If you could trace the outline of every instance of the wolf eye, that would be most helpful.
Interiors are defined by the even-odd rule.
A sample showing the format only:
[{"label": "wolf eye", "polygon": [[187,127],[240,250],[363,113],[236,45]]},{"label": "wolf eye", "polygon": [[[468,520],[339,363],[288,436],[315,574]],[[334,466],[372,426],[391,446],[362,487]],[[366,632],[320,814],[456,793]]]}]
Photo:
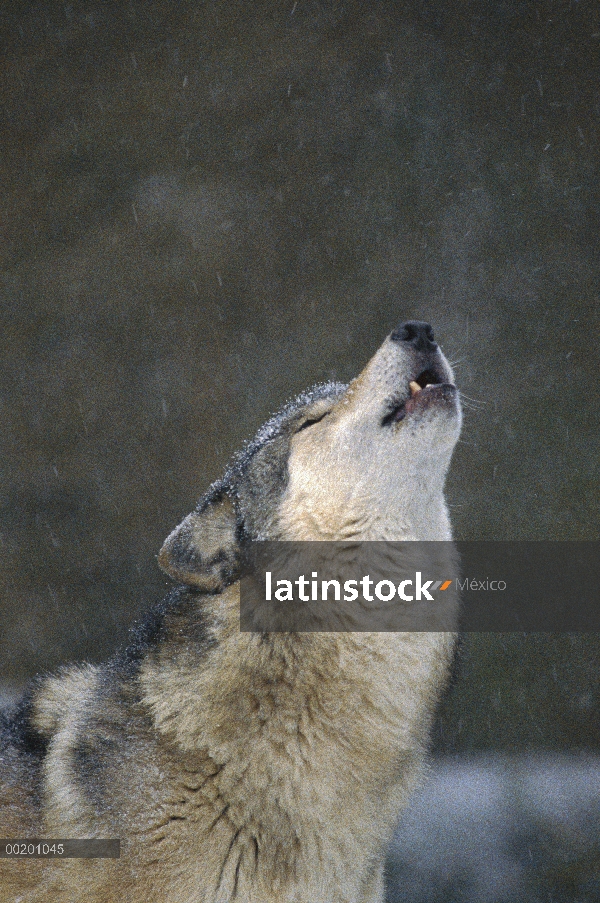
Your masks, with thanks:
[{"label": "wolf eye", "polygon": [[297,433],[308,427],[321,421],[330,412],[325,412],[319,416],[312,418],[310,418],[303,422],[301,426],[298,428]]}]

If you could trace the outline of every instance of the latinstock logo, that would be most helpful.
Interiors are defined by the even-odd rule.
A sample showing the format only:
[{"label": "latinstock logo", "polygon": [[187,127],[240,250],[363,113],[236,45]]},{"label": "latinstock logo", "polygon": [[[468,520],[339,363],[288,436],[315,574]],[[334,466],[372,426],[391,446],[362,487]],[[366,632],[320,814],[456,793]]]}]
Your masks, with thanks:
[{"label": "latinstock logo", "polygon": [[432,593],[436,591],[446,591],[452,584],[453,580],[423,581],[422,572],[416,570],[414,579],[405,579],[396,584],[392,580],[384,579],[375,582],[368,574],[359,579],[350,579],[343,581],[335,579],[319,581],[318,572],[312,571],[310,580],[302,574],[294,580],[282,579],[273,580],[273,572],[266,570],[265,575],[265,601],[292,602],[305,602],[330,601],[330,591],[334,601],[354,602],[361,596],[364,601],[372,603],[376,599],[383,602],[390,602],[397,596],[404,602],[423,601],[435,601]]}]

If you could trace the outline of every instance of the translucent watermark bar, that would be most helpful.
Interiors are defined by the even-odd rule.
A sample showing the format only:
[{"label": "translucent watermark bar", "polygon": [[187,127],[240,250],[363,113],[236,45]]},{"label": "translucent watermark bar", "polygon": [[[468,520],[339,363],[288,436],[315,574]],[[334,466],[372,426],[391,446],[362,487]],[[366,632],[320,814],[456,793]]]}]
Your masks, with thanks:
[{"label": "translucent watermark bar", "polygon": [[278,632],[400,631],[525,632],[600,632],[600,542],[469,542],[451,542],[274,542],[254,543],[247,550],[241,582],[240,626],[243,631]]},{"label": "translucent watermark bar", "polygon": [[55,859],[80,858],[86,859],[107,858],[113,859],[120,858],[120,839],[50,839],[0,839],[0,858],[20,859],[24,860],[36,858]]}]

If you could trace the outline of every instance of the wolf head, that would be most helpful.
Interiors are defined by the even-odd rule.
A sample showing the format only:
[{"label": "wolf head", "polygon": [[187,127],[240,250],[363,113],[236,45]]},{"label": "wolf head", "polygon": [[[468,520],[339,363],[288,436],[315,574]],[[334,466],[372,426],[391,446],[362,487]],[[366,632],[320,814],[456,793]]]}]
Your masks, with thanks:
[{"label": "wolf head", "polygon": [[411,320],[396,327],[358,377],[349,386],[333,383],[317,386],[292,401],[262,427],[254,439],[236,456],[221,481],[214,483],[195,509],[168,537],[159,554],[159,565],[176,580],[215,592],[236,578],[241,547],[247,540],[443,540],[452,538],[443,493],[444,481],[461,426],[460,404],[451,369],[435,341],[430,325]]}]

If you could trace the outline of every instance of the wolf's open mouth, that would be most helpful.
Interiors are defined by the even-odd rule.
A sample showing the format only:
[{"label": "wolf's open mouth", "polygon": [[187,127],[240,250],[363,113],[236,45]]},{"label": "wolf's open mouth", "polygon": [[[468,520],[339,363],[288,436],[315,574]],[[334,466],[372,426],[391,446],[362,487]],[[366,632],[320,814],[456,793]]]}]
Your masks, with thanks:
[{"label": "wolf's open mouth", "polygon": [[390,423],[399,422],[403,420],[407,414],[411,413],[415,409],[417,405],[422,406],[422,402],[426,402],[426,396],[421,398],[422,393],[431,393],[435,386],[450,385],[444,382],[443,374],[439,373],[432,369],[425,369],[418,376],[410,381],[408,386],[409,394],[400,401],[395,400],[391,402],[391,408],[382,421],[382,425],[384,426]]}]

